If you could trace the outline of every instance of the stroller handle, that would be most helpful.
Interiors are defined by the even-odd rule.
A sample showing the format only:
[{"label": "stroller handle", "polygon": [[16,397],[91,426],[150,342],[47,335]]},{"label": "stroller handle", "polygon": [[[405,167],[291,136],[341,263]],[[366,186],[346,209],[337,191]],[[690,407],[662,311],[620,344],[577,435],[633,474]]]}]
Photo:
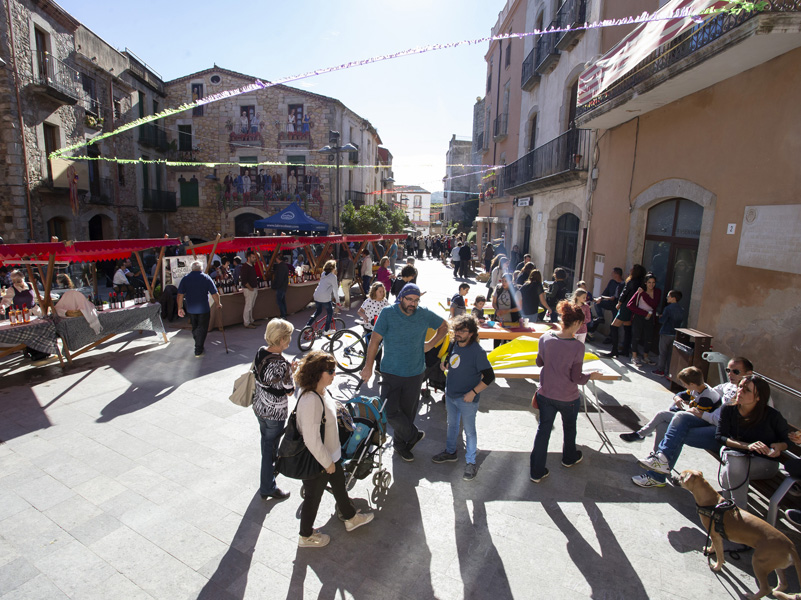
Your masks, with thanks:
[{"label": "stroller handle", "polygon": [[358,393],[360,389],[365,382],[365,381],[360,378],[356,388],[355,392]]}]

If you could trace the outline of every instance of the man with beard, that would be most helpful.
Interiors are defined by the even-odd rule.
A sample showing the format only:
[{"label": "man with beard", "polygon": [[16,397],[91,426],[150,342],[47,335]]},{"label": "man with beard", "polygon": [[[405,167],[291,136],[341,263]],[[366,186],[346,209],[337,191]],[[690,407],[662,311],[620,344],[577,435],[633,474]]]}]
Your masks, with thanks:
[{"label": "man with beard", "polygon": [[[421,293],[417,285],[409,283],[399,292],[399,302],[382,310],[374,327],[367,353],[365,366],[361,372],[361,379],[367,382],[371,378],[377,351],[383,340],[383,356],[381,364],[381,400],[386,403],[387,419],[393,428],[393,442],[395,450],[405,462],[414,461],[411,449],[426,436],[413,424],[418,411],[421,390],[425,369],[425,352],[435,348],[448,332],[448,323],[429,309],[418,307]],[[428,328],[436,330],[435,336],[426,342]]]}]

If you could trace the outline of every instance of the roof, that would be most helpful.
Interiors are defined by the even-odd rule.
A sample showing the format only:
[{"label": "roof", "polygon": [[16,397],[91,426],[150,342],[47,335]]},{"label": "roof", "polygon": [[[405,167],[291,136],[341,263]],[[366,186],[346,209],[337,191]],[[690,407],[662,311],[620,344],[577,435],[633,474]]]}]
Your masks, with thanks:
[{"label": "roof", "polygon": [[388,193],[410,193],[431,194],[431,192],[419,186],[413,185],[401,185],[395,184],[392,190]]},{"label": "roof", "polygon": [[390,151],[386,147],[379,146],[377,149],[377,155],[380,161],[386,164],[391,163],[392,155]]}]

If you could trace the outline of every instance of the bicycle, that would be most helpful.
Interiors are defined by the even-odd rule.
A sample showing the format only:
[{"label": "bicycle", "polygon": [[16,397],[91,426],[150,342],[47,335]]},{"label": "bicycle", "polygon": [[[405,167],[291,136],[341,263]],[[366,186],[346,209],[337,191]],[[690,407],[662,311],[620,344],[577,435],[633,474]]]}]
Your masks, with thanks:
[{"label": "bicycle", "polygon": [[[315,322],[311,325],[304,326],[299,333],[298,342],[298,347],[300,351],[305,352],[311,349],[315,341],[325,336],[324,329],[325,323],[327,318],[325,314],[321,314]],[[332,319],[332,329],[336,331],[345,330],[346,325],[343,319],[336,317]]]},{"label": "bicycle", "polygon": [[[344,329],[331,336],[328,347],[328,351],[334,358],[338,367],[344,372],[351,373],[361,370],[365,366],[370,335],[372,332],[362,320],[355,323],[362,326],[365,332],[361,335],[352,329]],[[376,369],[380,372],[380,360],[381,350],[379,349],[376,359]]]}]

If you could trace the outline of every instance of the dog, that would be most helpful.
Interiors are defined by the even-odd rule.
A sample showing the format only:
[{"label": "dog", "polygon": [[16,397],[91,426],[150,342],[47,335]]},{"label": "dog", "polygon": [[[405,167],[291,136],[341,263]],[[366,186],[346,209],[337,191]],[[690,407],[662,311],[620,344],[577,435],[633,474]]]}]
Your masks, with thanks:
[{"label": "dog", "polygon": [[[788,537],[766,522],[746,511],[742,511],[735,507],[723,513],[723,526],[728,540],[735,543],[744,544],[754,549],[752,567],[760,587],[756,594],[747,594],[748,600],[756,600],[772,593],[777,598],[784,600],[801,599],[801,594],[789,595],[782,593],[787,586],[784,570],[793,564],[801,582],[801,560],[794,544]],[[700,471],[686,470],[681,473],[679,480],[680,485],[692,493],[698,507],[709,507],[716,506],[724,500],[704,478]],[[717,562],[710,568],[715,572],[719,572],[724,564],[723,538],[714,525],[710,528],[710,517],[699,513],[704,528],[710,532],[711,545],[703,550],[707,554],[714,552]],[[778,584],[775,589],[771,589],[768,582],[768,577],[772,570],[777,572]]]}]

